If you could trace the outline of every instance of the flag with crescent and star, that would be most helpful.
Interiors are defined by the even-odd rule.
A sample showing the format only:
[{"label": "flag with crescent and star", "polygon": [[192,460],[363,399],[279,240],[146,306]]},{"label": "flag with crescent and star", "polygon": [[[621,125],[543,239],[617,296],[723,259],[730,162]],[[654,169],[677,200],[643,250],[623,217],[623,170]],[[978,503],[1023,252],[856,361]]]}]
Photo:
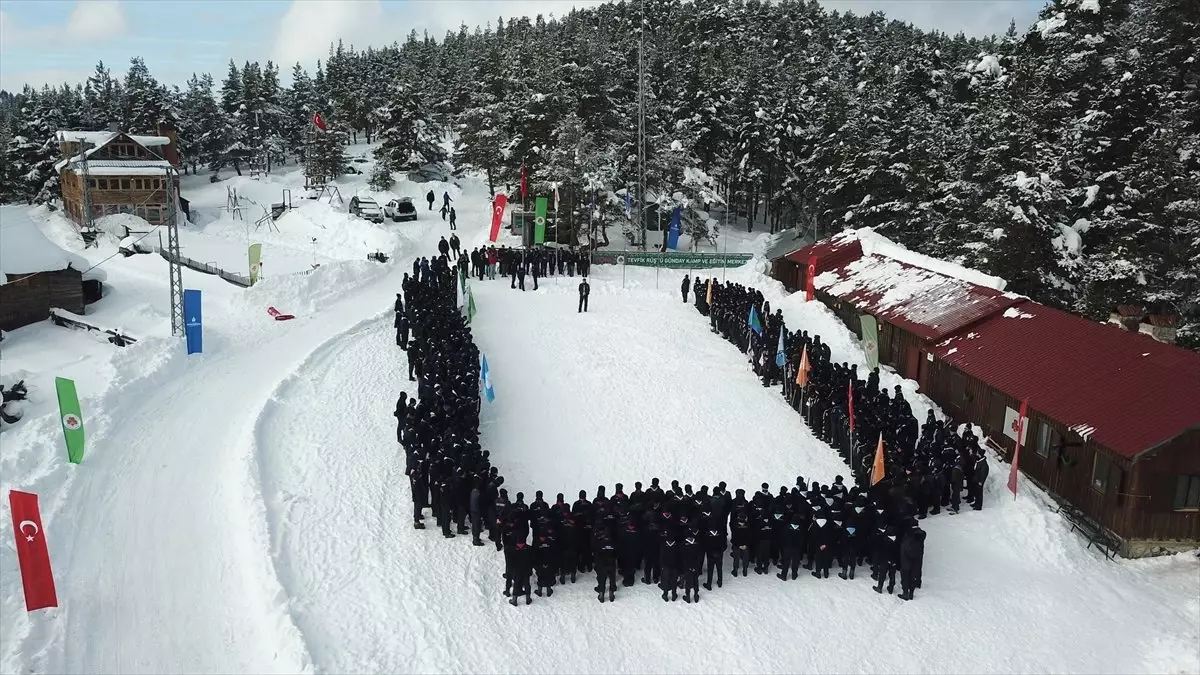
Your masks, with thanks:
[{"label": "flag with crescent and star", "polygon": [[82,461],[85,450],[85,438],[82,413],[74,381],[66,378],[56,377],[56,390],[62,428],[70,462],[77,464]]},{"label": "flag with crescent and star", "polygon": [[493,211],[489,241],[493,242],[497,241],[502,221],[504,212],[507,202],[507,196],[503,193],[496,195],[492,205],[492,211]]},{"label": "flag with crescent and star", "polygon": [[21,574],[27,610],[31,612],[39,609],[58,606],[53,576],[45,533],[42,523],[36,494],[10,490],[9,498],[18,560]]},{"label": "flag with crescent and star", "polygon": [[490,377],[488,363],[485,355],[482,356],[481,375],[481,381],[485,391],[486,397],[489,402],[494,402],[495,396]]}]

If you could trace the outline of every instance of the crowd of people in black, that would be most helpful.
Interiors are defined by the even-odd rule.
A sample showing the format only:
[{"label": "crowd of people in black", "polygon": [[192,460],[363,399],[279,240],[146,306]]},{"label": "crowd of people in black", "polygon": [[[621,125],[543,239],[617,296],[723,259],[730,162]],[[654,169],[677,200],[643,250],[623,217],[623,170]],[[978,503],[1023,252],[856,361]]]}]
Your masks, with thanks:
[{"label": "crowd of people in black", "polygon": [[[921,582],[925,534],[918,524],[932,501],[924,477],[938,474],[951,448],[968,447],[972,440],[931,419],[916,448],[890,450],[888,479],[871,487],[857,470],[855,485],[846,485],[840,475],[826,485],[800,477],[774,491],[767,482],[751,494],[720,481],[714,487],[635,482],[631,492],[618,482],[610,494],[600,485],[591,499],[583,489],[572,502],[559,492],[550,504],[539,490],[528,504],[522,492],[510,498],[502,476],[478,440],[480,363],[469,325],[456,306],[457,269],[474,263],[463,254],[456,265],[445,252],[431,261],[417,259],[396,300],[397,341],[408,353],[410,381],[417,381],[417,397],[401,394],[395,411],[398,441],[404,447],[414,509],[414,528],[425,529],[425,509],[429,509],[443,536],[470,535],[475,546],[493,545],[504,554],[505,594],[513,605],[552,595],[555,586],[595,572],[598,601],[615,601],[618,585],[656,584],[664,601],[676,601],[682,589],[685,602],[699,602],[701,588],[723,587],[727,557],[732,577],[773,573],[782,581],[798,580],[800,567],[823,580],[836,568],[838,578],[852,580],[860,566],[868,566],[877,592],[893,593],[899,572],[902,599],[912,599]],[[803,392],[785,382],[794,371],[790,358],[782,369],[756,357],[756,368],[767,387],[777,381],[823,440],[838,444],[837,424],[826,422],[839,406],[830,392],[841,383],[861,389],[860,428],[882,432],[888,444],[907,437],[907,405],[900,396],[894,402],[874,384],[858,382],[850,369],[830,363],[828,349],[804,333],[788,336],[779,313],[771,315],[760,293],[731,284],[714,285],[711,305],[706,288],[696,280],[695,306],[712,321],[713,329],[756,356],[766,352],[771,328],[784,331],[789,354],[798,345],[808,345],[813,368],[811,380]],[[747,319],[751,303],[767,317],[762,336],[749,329]],[[507,264],[518,269],[534,264],[527,252],[524,265],[516,252]],[[946,487],[948,503],[956,505],[958,492]]]}]

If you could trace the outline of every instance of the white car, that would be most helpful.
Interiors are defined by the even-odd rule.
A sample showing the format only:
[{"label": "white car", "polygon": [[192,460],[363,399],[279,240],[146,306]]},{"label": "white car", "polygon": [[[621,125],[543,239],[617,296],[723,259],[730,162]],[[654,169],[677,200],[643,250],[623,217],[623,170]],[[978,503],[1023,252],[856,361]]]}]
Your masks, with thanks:
[{"label": "white car", "polygon": [[406,221],[416,221],[418,218],[417,210],[410,197],[404,197],[387,202],[384,208],[384,215],[395,222]]},{"label": "white car", "polygon": [[352,214],[372,222],[378,223],[382,223],[384,219],[384,215],[378,204],[373,200],[369,198],[356,196],[351,199],[348,210]]}]

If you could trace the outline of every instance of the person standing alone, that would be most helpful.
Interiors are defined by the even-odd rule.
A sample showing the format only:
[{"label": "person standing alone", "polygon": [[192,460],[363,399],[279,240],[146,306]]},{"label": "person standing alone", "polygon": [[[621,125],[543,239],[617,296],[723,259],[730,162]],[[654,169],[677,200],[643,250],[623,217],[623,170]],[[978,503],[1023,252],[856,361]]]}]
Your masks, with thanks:
[{"label": "person standing alone", "polygon": [[580,283],[578,287],[579,297],[577,313],[586,312],[588,307],[588,299],[590,292],[590,285],[585,277]]}]

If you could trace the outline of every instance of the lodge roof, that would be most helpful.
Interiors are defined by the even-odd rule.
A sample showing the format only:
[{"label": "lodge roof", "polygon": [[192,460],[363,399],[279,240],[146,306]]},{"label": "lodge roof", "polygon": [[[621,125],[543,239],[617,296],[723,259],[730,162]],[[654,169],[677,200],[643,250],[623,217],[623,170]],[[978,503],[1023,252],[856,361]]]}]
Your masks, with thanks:
[{"label": "lodge roof", "polygon": [[[68,143],[81,142],[93,146],[71,157],[64,158],[55,163],[55,170],[60,172],[64,168],[92,155],[119,137],[124,137],[148,149],[169,145],[171,141],[167,136],[131,135],[123,132],[105,131],[79,131],[61,130],[56,133],[56,137],[59,142]],[[131,158],[119,160],[104,160],[108,162],[121,163],[131,166],[142,166],[147,164],[146,160]]]},{"label": "lodge roof", "polygon": [[1125,457],[1133,458],[1200,425],[1200,353],[1156,341],[1148,336],[1064,312],[1003,291],[1004,281],[931,258],[929,263],[902,249],[893,257],[895,244],[878,245],[869,231],[849,231],[806,247],[788,257],[798,261],[818,257],[814,287],[934,344],[931,348],[934,356],[1017,400],[1028,399],[1030,408]]}]

